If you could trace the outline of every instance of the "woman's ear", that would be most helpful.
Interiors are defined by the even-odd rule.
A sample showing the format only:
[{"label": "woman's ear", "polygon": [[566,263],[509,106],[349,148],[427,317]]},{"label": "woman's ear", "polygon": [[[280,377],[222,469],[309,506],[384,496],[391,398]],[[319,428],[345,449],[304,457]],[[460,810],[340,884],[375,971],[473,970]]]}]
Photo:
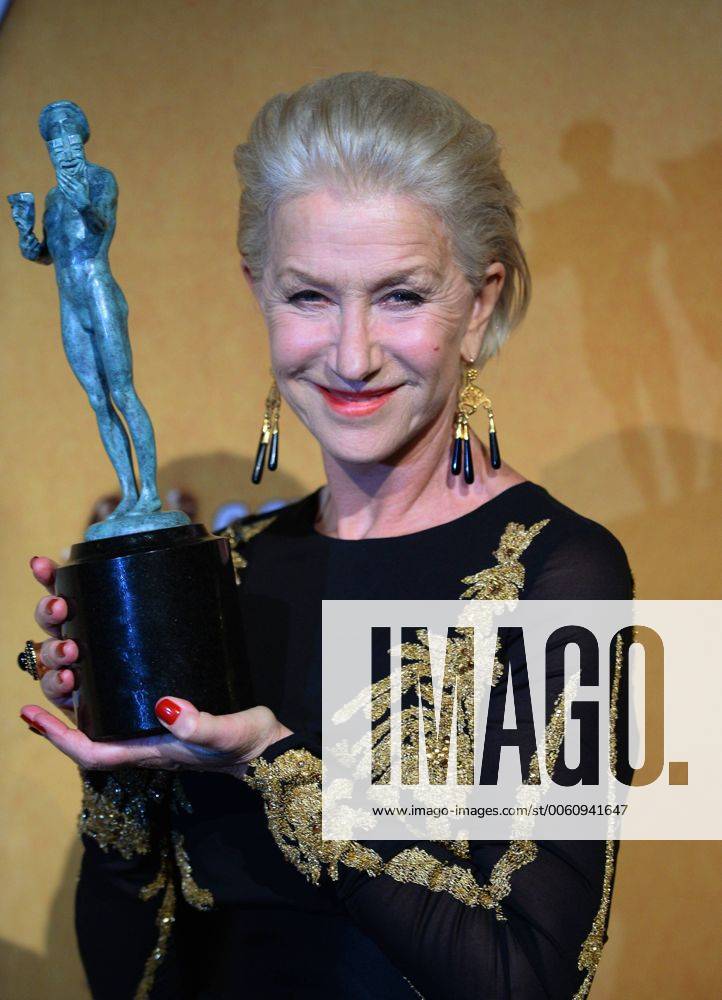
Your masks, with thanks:
[{"label": "woman's ear", "polygon": [[504,285],[506,271],[504,265],[499,262],[493,262],[486,268],[483,282],[475,293],[472,309],[464,336],[461,343],[461,353],[464,357],[476,359],[480,353],[484,335]]}]

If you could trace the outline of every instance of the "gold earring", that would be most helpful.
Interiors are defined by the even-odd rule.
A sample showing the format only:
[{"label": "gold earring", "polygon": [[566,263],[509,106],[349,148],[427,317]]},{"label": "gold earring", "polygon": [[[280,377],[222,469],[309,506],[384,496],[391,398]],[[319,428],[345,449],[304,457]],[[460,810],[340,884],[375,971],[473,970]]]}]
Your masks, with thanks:
[{"label": "gold earring", "polygon": [[497,470],[501,464],[500,455],[491,402],[481,388],[474,384],[478,374],[477,368],[468,367],[464,373],[459,391],[455,423],[454,442],[451,463],[451,471],[453,475],[459,475],[463,466],[465,480],[468,485],[474,482],[474,473],[469,432],[468,421],[472,414],[482,405],[487,411],[489,424],[489,446],[491,466]]},{"label": "gold earring", "polygon": [[252,475],[252,482],[257,485],[261,481],[266,454],[270,441],[270,449],[268,453],[268,470],[273,471],[277,468],[278,459],[279,421],[281,399],[275,378],[272,377],[271,387],[266,398],[263,420],[258,448]]}]

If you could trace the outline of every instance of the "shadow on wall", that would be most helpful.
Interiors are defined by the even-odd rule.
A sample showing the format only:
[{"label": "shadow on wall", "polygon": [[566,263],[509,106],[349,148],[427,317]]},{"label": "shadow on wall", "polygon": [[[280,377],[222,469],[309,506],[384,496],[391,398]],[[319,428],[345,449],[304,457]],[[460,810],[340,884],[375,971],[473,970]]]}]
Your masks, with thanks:
[{"label": "shadow on wall", "polygon": [[250,483],[253,459],[228,452],[217,452],[209,454],[184,457],[167,464],[159,469],[158,482],[161,495],[165,496],[171,489],[187,490],[195,495],[199,502],[199,519],[210,530],[214,512],[223,504],[233,500],[245,503],[253,513],[263,504],[279,499],[289,502],[301,497],[307,492],[296,479],[283,472],[282,467],[273,472],[265,469],[261,483],[257,485]]},{"label": "shadow on wall", "polygon": [[[692,344],[711,366],[722,366],[722,310],[719,297],[710,286],[715,280],[713,261],[719,258],[720,187],[717,180],[722,172],[722,140],[713,140],[687,156],[659,163],[659,174],[668,196],[663,196],[643,184],[612,174],[614,131],[607,123],[597,120],[577,121],[560,138],[560,158],[577,175],[576,191],[527,216],[531,230],[530,265],[534,277],[549,276],[564,268],[572,272],[581,296],[582,327],[569,335],[580,339],[591,378],[614,412],[619,427],[644,425],[643,396],[654,414],[672,424],[684,408],[676,358]],[[699,455],[659,428],[650,433],[621,435],[621,455],[646,505],[656,507],[660,494],[653,455],[658,443],[664,446],[667,475],[676,477],[681,490],[694,483]],[[710,401],[722,419],[722,398]]]},{"label": "shadow on wall", "polygon": [[[718,441],[662,426],[652,426],[615,434],[586,444],[583,449],[543,468],[542,482],[549,492],[578,511],[603,523],[624,542],[636,582],[636,596],[640,599],[708,599],[718,597],[721,573],[722,526],[716,513],[722,493],[722,449]],[[641,477],[647,485],[644,496],[632,501]]]},{"label": "shadow on wall", "polygon": [[[232,520],[247,513],[267,512],[277,506],[283,506],[301,497],[305,491],[297,481],[280,471],[270,472],[266,469],[261,484],[255,485],[250,482],[251,463],[238,456],[224,451],[205,455],[184,457],[160,468],[158,472],[158,485],[164,509],[182,509],[196,522],[203,523],[211,532],[218,517],[224,520],[218,531]],[[106,518],[121,498],[117,485],[115,492],[96,497],[88,523]]]}]

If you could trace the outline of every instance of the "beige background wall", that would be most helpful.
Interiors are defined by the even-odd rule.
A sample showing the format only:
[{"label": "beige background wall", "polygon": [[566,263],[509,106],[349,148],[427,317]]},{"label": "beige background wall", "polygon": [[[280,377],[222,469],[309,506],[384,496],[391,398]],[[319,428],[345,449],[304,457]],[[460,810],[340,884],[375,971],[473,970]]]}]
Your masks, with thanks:
[{"label": "beige background wall", "polygon": [[[137,386],[156,424],[163,487],[184,486],[200,494],[204,520],[222,499],[299,495],[320,483],[321,469],[314,443],[286,412],[283,417],[282,469],[252,495],[248,477],[268,375],[263,327],[240,277],[234,241],[237,188],[231,152],[264,99],[321,75],[356,68],[408,76],[447,91],[496,127],[506,150],[506,167],[524,202],[523,232],[536,285],[530,314],[482,380],[494,403],[503,454],[514,466],[575,508],[607,524],[623,540],[636,573],[639,598],[710,598],[719,596],[721,450],[719,233],[721,159],[720,4],[687,0],[488,2],[329,0],[322,4],[295,2],[140,0],[17,0],[0,33],[0,105],[3,109],[1,192],[30,188],[42,199],[53,178],[35,123],[42,104],[65,96],[83,104],[93,131],[88,156],[116,171],[122,194],[112,265],[129,301]],[[9,215],[0,225],[3,381],[2,524],[2,829],[1,996],[17,999],[84,997],[72,933],[71,904],[79,856],[73,825],[80,793],[75,768],[17,722],[17,708],[33,694],[32,684],[14,668],[14,655],[34,629],[31,608],[39,595],[26,564],[33,553],[54,555],[79,538],[92,500],[115,485],[89,408],[62,355],[53,273],[20,259]],[[610,935],[593,993],[595,999],[711,997],[719,988],[719,844],[625,843],[622,848]]]}]

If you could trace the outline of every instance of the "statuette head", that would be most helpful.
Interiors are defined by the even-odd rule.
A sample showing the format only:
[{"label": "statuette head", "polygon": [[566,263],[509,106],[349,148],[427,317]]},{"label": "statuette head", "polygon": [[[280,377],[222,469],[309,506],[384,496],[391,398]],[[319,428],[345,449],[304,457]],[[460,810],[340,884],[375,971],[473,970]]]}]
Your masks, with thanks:
[{"label": "statuette head", "polygon": [[78,167],[85,160],[84,145],[88,140],[90,133],[88,121],[82,109],[72,101],[56,101],[44,107],[39,117],[39,130],[46,143],[53,166],[57,169],[72,170]]}]

